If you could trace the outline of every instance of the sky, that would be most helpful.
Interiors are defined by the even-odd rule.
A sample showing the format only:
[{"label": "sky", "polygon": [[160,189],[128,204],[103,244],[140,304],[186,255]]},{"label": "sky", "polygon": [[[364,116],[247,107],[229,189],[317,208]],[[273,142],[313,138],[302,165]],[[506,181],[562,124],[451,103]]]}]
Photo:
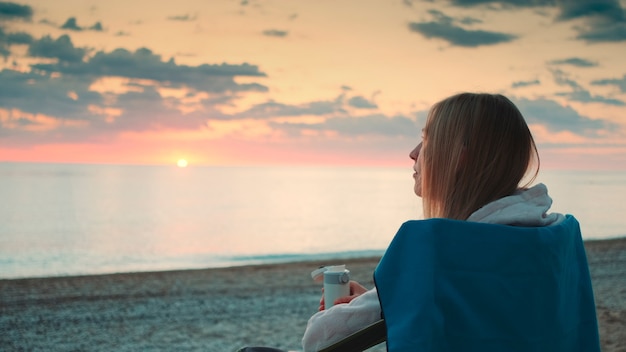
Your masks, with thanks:
[{"label": "sky", "polygon": [[581,170],[626,170],[626,0],[441,0],[327,0],[305,1],[281,0],[188,0],[166,1],[136,0],[27,0],[18,2],[0,2],[0,152],[0,162],[41,162],[175,165],[179,159],[186,159],[190,165],[293,165],[412,166],[407,154],[419,141],[429,107],[441,99],[465,91],[505,94],[518,106],[531,128],[540,151],[542,168]]}]

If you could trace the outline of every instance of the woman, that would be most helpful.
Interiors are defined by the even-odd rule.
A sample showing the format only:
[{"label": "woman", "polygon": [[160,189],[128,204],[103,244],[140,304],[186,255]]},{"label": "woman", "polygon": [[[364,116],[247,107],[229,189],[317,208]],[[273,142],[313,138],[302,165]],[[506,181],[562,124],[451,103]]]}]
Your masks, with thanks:
[{"label": "woman", "polygon": [[[423,199],[424,218],[444,218],[489,223],[522,226],[546,226],[556,224],[564,220],[563,214],[546,214],[552,202],[543,183],[526,189],[536,176],[539,168],[539,159],[535,143],[523,116],[511,101],[502,95],[463,93],[445,99],[432,107],[423,130],[422,141],[409,155],[414,161],[415,194]],[[316,351],[334,343],[381,318],[381,310],[376,288],[369,290],[355,282],[351,282],[351,295],[337,300],[332,308],[324,310],[323,296],[320,305],[320,311],[310,318],[302,342],[305,351]],[[520,185],[529,171],[531,176],[527,183]]]}]

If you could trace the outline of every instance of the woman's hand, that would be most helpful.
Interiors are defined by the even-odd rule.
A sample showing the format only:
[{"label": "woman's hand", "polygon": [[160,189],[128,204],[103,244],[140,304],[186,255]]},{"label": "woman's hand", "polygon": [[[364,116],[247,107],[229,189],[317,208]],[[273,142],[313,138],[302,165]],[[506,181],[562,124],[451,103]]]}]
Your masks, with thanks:
[{"label": "woman's hand", "polygon": [[[349,282],[350,290],[350,295],[338,298],[334,303],[335,304],[349,303],[355,298],[368,291],[369,290],[357,282],[352,280]],[[325,309],[324,290],[322,287],[322,295],[318,311],[322,311]]]}]

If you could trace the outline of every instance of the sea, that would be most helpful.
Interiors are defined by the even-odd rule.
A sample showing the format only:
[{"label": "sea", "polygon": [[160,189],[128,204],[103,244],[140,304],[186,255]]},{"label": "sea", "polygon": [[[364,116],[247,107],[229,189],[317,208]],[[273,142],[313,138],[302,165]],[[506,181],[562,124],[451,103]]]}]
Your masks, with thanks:
[{"label": "sea", "polygon": [[[334,260],[381,255],[403,221],[421,218],[421,200],[413,194],[412,168],[364,167],[279,166],[247,167],[101,165],[3,162],[0,167],[0,279],[103,274],[109,273],[208,268],[310,260]],[[567,171],[547,170],[541,172],[536,182],[545,182],[554,201],[551,211],[575,215],[580,221],[584,239],[589,240],[626,236],[626,171]]]}]

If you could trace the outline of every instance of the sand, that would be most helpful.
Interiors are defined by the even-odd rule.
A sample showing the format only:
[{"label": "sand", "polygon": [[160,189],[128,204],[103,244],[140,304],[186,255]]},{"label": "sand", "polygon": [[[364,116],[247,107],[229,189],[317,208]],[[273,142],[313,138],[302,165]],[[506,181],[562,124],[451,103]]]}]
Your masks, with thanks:
[{"label": "sand", "polygon": [[[353,278],[369,287],[373,287],[372,274],[379,258],[365,258],[328,262],[309,262],[214,269],[72,277],[7,280],[0,280],[0,351],[233,351],[245,345],[262,345],[295,350],[300,347],[300,339],[309,316],[317,310],[321,286],[310,279],[309,272],[322,264],[348,264]],[[603,352],[626,351],[626,238],[613,240],[589,241],[586,244],[596,299]],[[379,346],[377,350],[384,350],[384,346]]]}]

